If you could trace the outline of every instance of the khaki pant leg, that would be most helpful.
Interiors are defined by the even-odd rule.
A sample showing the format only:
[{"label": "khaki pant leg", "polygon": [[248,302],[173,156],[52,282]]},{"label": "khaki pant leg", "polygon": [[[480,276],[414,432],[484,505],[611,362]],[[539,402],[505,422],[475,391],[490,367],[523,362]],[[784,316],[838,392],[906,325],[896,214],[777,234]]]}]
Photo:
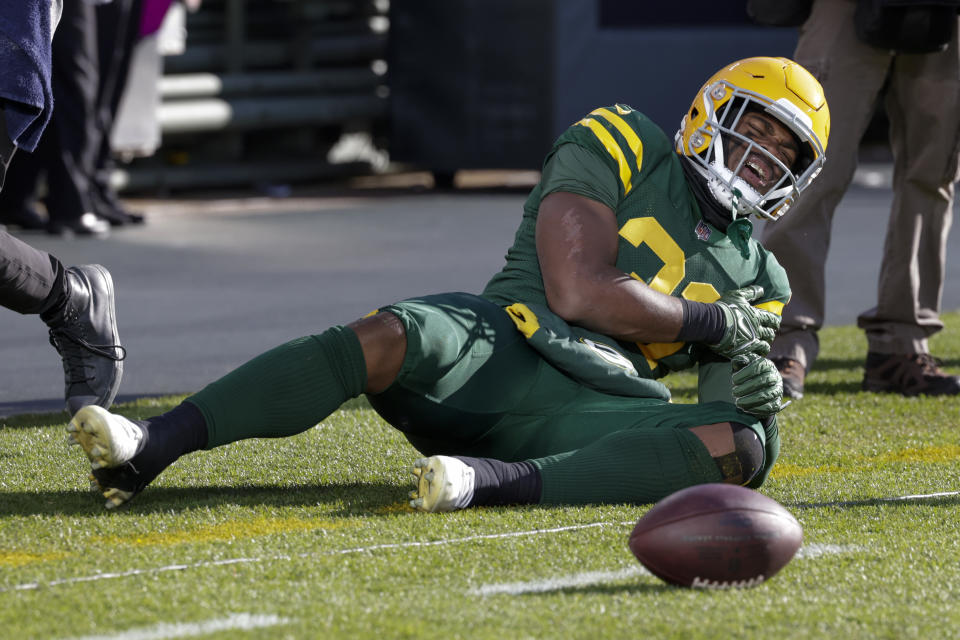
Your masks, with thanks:
[{"label": "khaki pant leg", "polygon": [[818,353],[817,330],[822,326],[825,312],[825,265],[830,244],[832,217],[855,173],[859,144],[872,117],[876,99],[882,88],[892,60],[891,54],[863,44],[856,38],[853,21],[855,3],[850,0],[815,0],[811,15],[802,27],[794,59],[809,70],[823,85],[831,115],[831,127],[824,169],[809,189],[802,194],[799,204],[778,221],[766,223],[761,236],[761,243],[772,252],[788,274],[793,295],[784,310],[781,330],[769,357],[788,357],[799,361],[809,370]]},{"label": "khaki pant leg", "polygon": [[953,41],[945,52],[929,54],[896,55],[885,103],[891,125],[891,143],[894,156],[894,197],[890,214],[878,284],[877,306],[861,314],[857,324],[867,332],[869,350],[882,353],[928,353],[927,338],[943,328],[940,315],[946,255],[946,242],[951,223],[960,133],[960,52],[955,29]]}]

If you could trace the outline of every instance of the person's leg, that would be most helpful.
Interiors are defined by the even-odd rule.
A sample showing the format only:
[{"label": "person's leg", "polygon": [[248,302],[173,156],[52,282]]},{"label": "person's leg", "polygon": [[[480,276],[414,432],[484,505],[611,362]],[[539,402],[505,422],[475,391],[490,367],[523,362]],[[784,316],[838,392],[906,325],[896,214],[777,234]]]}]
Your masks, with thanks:
[{"label": "person's leg", "polygon": [[641,425],[608,435],[577,451],[533,460],[540,471],[543,483],[542,504],[558,504],[620,502],[651,503],[681,489],[697,484],[717,482],[757,486],[775,462],[770,452],[778,450],[778,443],[769,442],[770,437],[752,417],[737,412],[732,406],[719,403],[704,405],[664,405],[662,411],[668,419],[654,425]]},{"label": "person's leg", "polygon": [[[825,265],[829,248],[832,221],[836,208],[852,179],[857,163],[859,143],[872,117],[876,99],[884,83],[891,58],[889,53],[862,44],[855,35],[853,20],[855,4],[846,0],[822,0],[815,3],[811,15],[802,28],[794,58],[811,72],[823,85],[833,123],[825,154],[826,160],[823,171],[801,197],[798,204],[779,220],[763,226],[761,242],[787,271],[793,296],[784,309],[781,329],[768,357],[775,361],[784,374],[785,395],[796,398],[802,396],[804,378],[818,355],[819,347],[817,332],[823,323],[825,310]],[[789,360],[797,363],[788,372]]]},{"label": "person's leg", "polygon": [[24,229],[41,229],[45,227],[45,220],[34,210],[34,198],[40,171],[40,164],[36,154],[28,153],[15,153],[17,148],[8,135],[4,103],[0,99],[0,224],[15,226]]},{"label": "person's leg", "polygon": [[363,393],[379,391],[393,382],[404,356],[405,342],[402,326],[389,314],[378,314],[343,327],[334,327],[321,334],[303,337],[277,347],[247,362],[192,396],[166,414],[135,422],[92,406],[78,412],[67,429],[92,462],[93,476],[107,499],[107,508],[119,506],[144,489],[158,474],[184,454],[201,449],[208,449],[246,438],[293,436],[319,423],[344,402]]},{"label": "person's leg", "polygon": [[691,485],[712,482],[757,486],[764,480],[777,456],[780,440],[774,425],[765,430],[753,418],[722,402],[703,405],[674,405],[657,400],[647,404],[632,417],[625,415],[611,420],[599,410],[604,403],[616,414],[617,403],[632,404],[631,398],[610,398],[581,412],[577,405],[555,424],[543,425],[545,439],[554,430],[580,432],[583,446],[562,453],[513,462],[492,458],[479,458],[456,455],[435,455],[415,461],[413,471],[417,488],[411,495],[411,506],[424,511],[448,511],[472,506],[521,504],[649,503]]},{"label": "person's leg", "polygon": [[960,394],[960,377],[945,374],[929,354],[928,337],[942,329],[940,313],[946,256],[946,242],[952,219],[954,190],[960,150],[960,122],[955,107],[960,98],[960,50],[955,29],[954,40],[943,53],[897,56],[886,97],[894,162],[894,194],[879,276],[877,306],[859,315],[858,326],[866,331],[869,349],[863,384],[864,390],[916,394],[949,395]]},{"label": "person's leg", "polygon": [[[506,397],[522,397],[522,390],[507,388],[496,398],[476,395],[462,408],[458,388],[466,379],[499,381],[509,369],[483,369],[479,375],[472,375],[494,354],[494,323],[498,327],[501,342],[516,343],[532,354],[506,313],[499,307],[469,294],[451,294],[398,303],[346,327],[335,327],[319,335],[300,338],[266,352],[204,388],[169,413],[136,423],[93,407],[81,410],[67,428],[93,463],[95,478],[112,508],[130,499],[180,456],[201,448],[209,448],[246,438],[292,436],[320,422],[345,401],[366,392],[387,420],[402,431],[412,427],[410,417],[428,434],[434,429],[453,430],[459,434],[482,433],[500,414],[495,405]],[[474,399],[485,405],[481,411],[470,411]],[[446,406],[432,400],[448,394]]]},{"label": "person's leg", "polygon": [[93,161],[93,171],[91,177],[91,195],[96,213],[107,220],[113,226],[144,222],[143,214],[129,212],[123,207],[110,180],[114,165],[111,143],[111,134],[127,81],[134,49],[139,37],[139,20],[141,13],[141,0],[114,0],[111,2],[97,5],[96,12],[99,65],[99,86],[97,100],[97,135],[99,139],[95,144],[96,151]]},{"label": "person's leg", "polygon": [[59,259],[48,253],[34,248],[4,230],[0,230],[0,305],[22,314],[41,314],[63,306],[66,301],[66,293],[64,283],[65,268]]},{"label": "person's leg", "polygon": [[98,88],[98,69],[95,14],[94,6],[86,2],[69,2],[64,4],[64,11],[53,41],[52,87],[56,106],[49,126],[44,134],[39,147],[47,173],[48,193],[45,200],[49,215],[48,230],[53,233],[74,233],[82,235],[102,235],[108,231],[109,225],[95,216],[89,195],[96,133],[96,92]]}]

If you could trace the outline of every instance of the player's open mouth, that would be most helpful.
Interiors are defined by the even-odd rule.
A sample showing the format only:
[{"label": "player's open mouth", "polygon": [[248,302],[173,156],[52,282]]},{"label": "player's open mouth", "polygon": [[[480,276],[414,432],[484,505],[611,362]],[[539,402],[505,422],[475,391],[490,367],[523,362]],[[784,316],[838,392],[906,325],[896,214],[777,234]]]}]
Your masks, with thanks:
[{"label": "player's open mouth", "polygon": [[759,191],[766,190],[774,181],[774,172],[769,163],[764,160],[757,154],[751,154],[746,160],[739,174],[750,186]]}]

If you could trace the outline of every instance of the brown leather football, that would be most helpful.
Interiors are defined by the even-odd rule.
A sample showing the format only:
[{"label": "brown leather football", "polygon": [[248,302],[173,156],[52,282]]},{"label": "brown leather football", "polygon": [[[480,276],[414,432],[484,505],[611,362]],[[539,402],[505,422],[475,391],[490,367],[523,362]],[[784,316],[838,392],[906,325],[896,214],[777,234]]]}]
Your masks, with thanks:
[{"label": "brown leather football", "polygon": [[795,518],[778,502],[751,489],[731,484],[702,484],[678,491],[661,500],[639,519],[629,539],[630,548],[641,564],[658,577],[670,583],[687,587],[716,588],[751,587],[770,579],[792,559],[802,542],[802,528]]}]

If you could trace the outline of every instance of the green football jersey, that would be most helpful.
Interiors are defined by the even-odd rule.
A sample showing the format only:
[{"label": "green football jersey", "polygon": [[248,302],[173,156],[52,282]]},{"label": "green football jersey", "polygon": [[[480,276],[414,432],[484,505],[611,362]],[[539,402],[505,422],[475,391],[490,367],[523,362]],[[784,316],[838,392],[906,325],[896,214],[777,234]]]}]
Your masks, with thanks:
[{"label": "green football jersey", "polygon": [[[766,294],[756,305],[779,315],[791,296],[786,273],[771,254],[750,236],[737,242],[705,221],[682,168],[680,157],[663,131],[646,117],[626,105],[598,108],[565,131],[556,141],[545,161],[541,180],[526,200],[522,221],[507,255],[505,267],[488,282],[482,296],[504,307],[518,302],[547,305],[536,251],[535,231],[540,200],[549,194],[561,191],[574,193],[602,202],[615,212],[619,229],[617,267],[662,293],[701,302],[714,302],[726,291],[754,284],[762,285]],[[689,368],[710,352],[704,346],[685,343],[621,344],[642,377],[660,377],[672,370]],[[736,228],[749,236],[749,221],[737,221]]]}]

